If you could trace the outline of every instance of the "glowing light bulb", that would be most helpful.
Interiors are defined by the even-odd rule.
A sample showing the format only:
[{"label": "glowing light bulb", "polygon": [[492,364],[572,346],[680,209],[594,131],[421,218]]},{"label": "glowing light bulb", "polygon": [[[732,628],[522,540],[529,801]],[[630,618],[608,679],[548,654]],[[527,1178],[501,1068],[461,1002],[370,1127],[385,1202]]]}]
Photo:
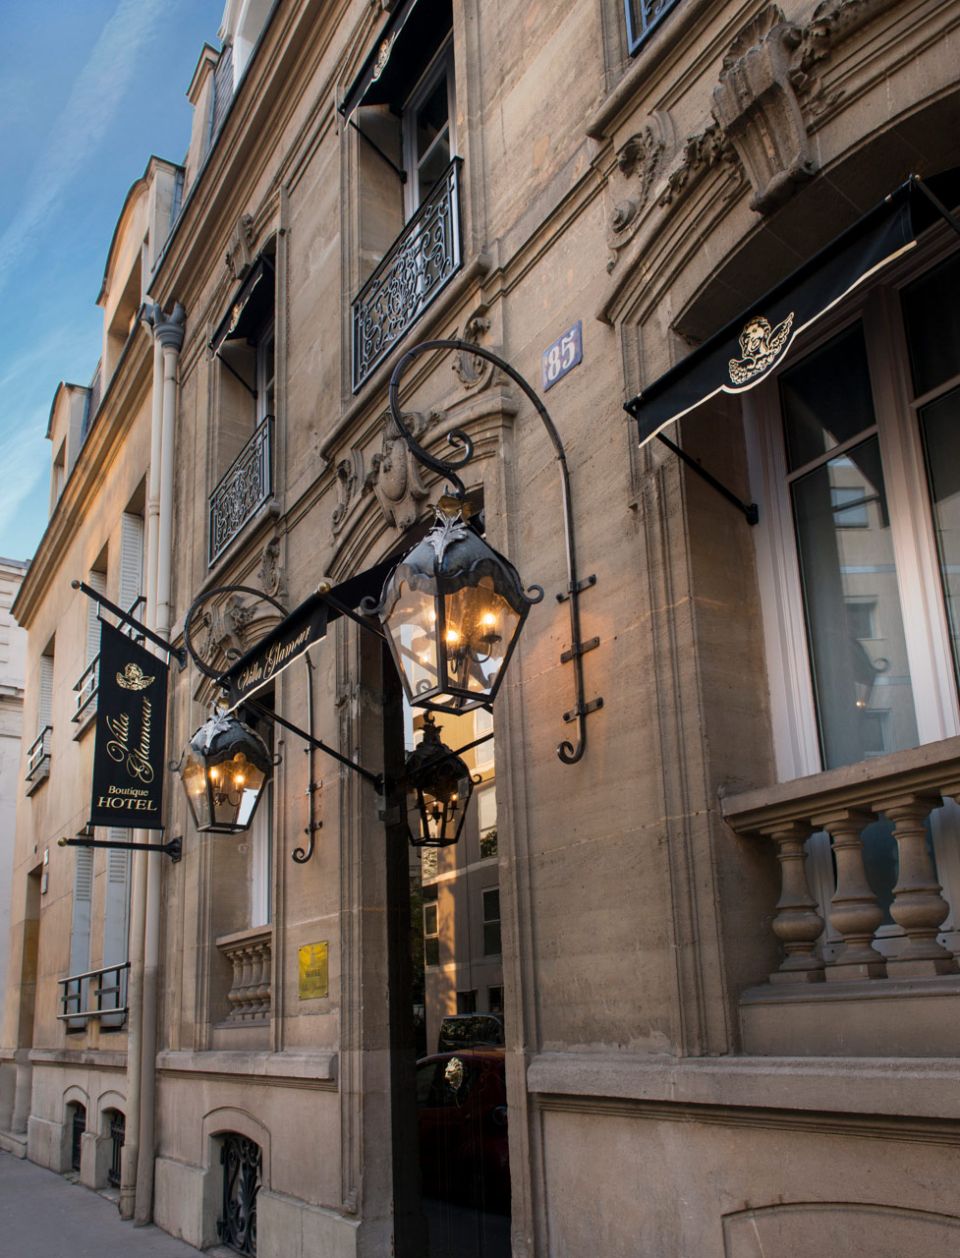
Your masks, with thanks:
[{"label": "glowing light bulb", "polygon": [[494,613],[488,611],[481,616],[481,626],[488,629],[495,627],[496,623],[496,617]]},{"label": "glowing light bulb", "polygon": [[445,636],[447,644],[451,646],[455,646],[459,644],[460,640],[460,635],[455,629],[448,629]]}]

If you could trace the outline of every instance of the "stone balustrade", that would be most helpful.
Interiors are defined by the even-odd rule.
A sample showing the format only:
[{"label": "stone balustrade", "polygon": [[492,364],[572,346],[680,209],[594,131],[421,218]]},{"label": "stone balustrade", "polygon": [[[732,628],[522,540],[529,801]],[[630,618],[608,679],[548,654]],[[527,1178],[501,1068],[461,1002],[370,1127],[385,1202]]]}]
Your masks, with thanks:
[{"label": "stone balustrade", "polygon": [[224,1024],[249,1026],[269,1022],[271,1009],[272,971],[272,927],[266,926],[240,932],[219,938],[216,943],[219,950],[232,966],[232,979],[227,998],[230,1008]]},{"label": "stone balustrade", "polygon": [[[907,1055],[931,1051],[935,1040],[941,1052],[960,1051],[955,1041],[953,1005],[960,996],[959,952],[945,942],[956,938],[956,925],[937,872],[931,836],[938,831],[940,857],[956,863],[960,829],[948,814],[960,800],[960,737],[722,799],[723,818],[737,834],[775,846],[780,872],[780,893],[771,925],[782,947],[782,961],[766,983],[741,993],[741,1020],[747,1052],[850,1052],[886,1055],[896,1042]],[[864,831],[885,820],[897,846],[898,870],[888,910],[867,878]],[[833,862],[814,879],[810,837],[823,834],[820,862]],[[879,1014],[877,1001],[887,1002],[886,1014]],[[847,1002],[849,1009],[841,1013],[837,1001]]]},{"label": "stone balustrade", "polygon": [[[931,855],[925,822],[948,800],[960,801],[960,739],[952,739],[722,800],[725,820],[738,833],[775,843],[781,874],[781,892],[772,926],[784,949],[783,962],[769,978],[774,983],[842,982],[868,979],[933,977],[960,973],[956,956],[937,939],[950,912]],[[898,947],[884,956],[876,945],[876,934],[886,916],[866,877],[863,840],[865,828],[883,816],[891,824],[898,851],[900,868],[889,912],[902,937]],[[818,905],[807,882],[806,842],[817,831],[830,836],[836,874],[834,891],[829,906]],[[818,945],[825,930],[824,910],[839,942],[827,961]]]}]

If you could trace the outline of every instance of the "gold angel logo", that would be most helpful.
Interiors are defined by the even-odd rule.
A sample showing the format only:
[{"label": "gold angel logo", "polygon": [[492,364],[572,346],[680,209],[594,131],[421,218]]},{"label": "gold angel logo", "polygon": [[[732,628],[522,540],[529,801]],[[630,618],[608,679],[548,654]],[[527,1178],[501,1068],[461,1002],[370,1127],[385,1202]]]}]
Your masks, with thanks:
[{"label": "gold angel logo", "polygon": [[766,318],[758,317],[750,320],[745,326],[739,337],[742,359],[729,359],[729,374],[733,384],[744,385],[768,369],[786,350],[795,315],[792,311],[780,324],[773,328]]},{"label": "gold angel logo", "polygon": [[156,678],[145,675],[139,665],[131,661],[124,667],[123,671],[116,674],[117,684],[124,689],[134,691],[141,691],[147,688]]}]

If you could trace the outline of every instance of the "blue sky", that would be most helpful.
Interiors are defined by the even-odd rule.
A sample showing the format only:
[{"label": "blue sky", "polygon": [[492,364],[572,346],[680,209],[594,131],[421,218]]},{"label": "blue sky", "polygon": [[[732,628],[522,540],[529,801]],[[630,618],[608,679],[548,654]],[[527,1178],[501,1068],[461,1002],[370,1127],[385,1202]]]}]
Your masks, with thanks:
[{"label": "blue sky", "polygon": [[99,357],[102,332],[101,310],[95,304],[113,231],[129,187],[142,175],[150,154],[181,162],[188,146],[191,112],[185,93],[204,40],[215,46],[224,0],[0,0],[3,36],[0,45],[0,349],[0,469],[5,491],[0,497],[0,556],[30,558],[47,524],[50,446],[44,436],[54,392],[60,380],[88,384]]}]

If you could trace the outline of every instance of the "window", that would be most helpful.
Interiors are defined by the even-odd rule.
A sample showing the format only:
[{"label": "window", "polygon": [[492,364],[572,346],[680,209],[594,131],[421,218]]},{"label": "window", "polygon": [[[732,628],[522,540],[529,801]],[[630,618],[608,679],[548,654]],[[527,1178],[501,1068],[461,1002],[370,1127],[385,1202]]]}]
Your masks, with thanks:
[{"label": "window", "polygon": [[424,961],[426,965],[434,966],[439,964],[438,911],[437,902],[423,904]]},{"label": "window", "polygon": [[467,990],[456,992],[456,1010],[458,1015],[469,1015],[477,1012],[477,990]]},{"label": "window", "polygon": [[628,50],[631,56],[635,54],[654,29],[678,2],[678,0],[624,0],[627,41]]},{"label": "window", "polygon": [[[90,727],[90,721],[96,711],[96,699],[99,683],[99,665],[100,631],[99,605],[93,598],[85,598],[86,625],[83,667],[73,688],[75,692],[75,708],[71,719],[80,726],[75,736],[79,737],[81,732]],[[98,593],[105,595],[107,582],[107,551],[105,547],[95,566],[87,575],[87,584]]]},{"label": "window", "polygon": [[[762,477],[760,525],[756,531],[778,777],[786,781],[960,734],[957,694],[958,632],[955,610],[960,514],[960,426],[960,312],[954,295],[960,283],[960,256],[936,262],[918,276],[916,266],[868,293],[856,312],[839,315],[820,340],[747,403],[761,455],[755,469]],[[897,846],[887,819],[868,826],[863,834],[866,877],[886,911],[897,876]],[[944,893],[955,906],[960,898],[960,871],[955,856],[958,810],[949,803],[932,818],[930,836]],[[810,840],[811,876],[823,909],[834,890],[829,840],[817,834]],[[888,915],[879,935],[895,930]]]},{"label": "window", "polygon": [[272,424],[276,412],[275,277],[273,253],[265,251],[256,261],[210,343],[221,366],[218,382],[217,435],[214,472],[219,480],[210,496],[209,563],[213,564],[273,493],[273,447]]},{"label": "window", "polygon": [[52,718],[54,671],[54,653],[55,639],[51,640],[39,661],[37,718],[36,737],[27,750],[27,761],[26,778],[30,794],[38,784],[49,776],[52,746]]},{"label": "window", "polygon": [[448,40],[436,57],[404,106],[401,121],[405,173],[405,218],[410,219],[449,167],[454,151],[453,136],[454,94],[452,41]]},{"label": "window", "polygon": [[500,954],[502,950],[501,943],[501,930],[499,888],[492,888],[482,891],[483,954],[487,956]]},{"label": "window", "polygon": [[765,440],[768,511],[758,535],[760,568],[769,584],[764,601],[779,777],[796,777],[960,734],[956,678],[960,668],[960,371],[960,313],[954,296],[960,283],[960,257],[953,256],[895,287],[874,289],[851,321],[834,329],[784,371],[759,400],[757,417]]},{"label": "window", "polygon": [[494,857],[498,854],[497,833],[497,814],[495,789],[492,785],[476,792],[479,836],[480,859]]}]

